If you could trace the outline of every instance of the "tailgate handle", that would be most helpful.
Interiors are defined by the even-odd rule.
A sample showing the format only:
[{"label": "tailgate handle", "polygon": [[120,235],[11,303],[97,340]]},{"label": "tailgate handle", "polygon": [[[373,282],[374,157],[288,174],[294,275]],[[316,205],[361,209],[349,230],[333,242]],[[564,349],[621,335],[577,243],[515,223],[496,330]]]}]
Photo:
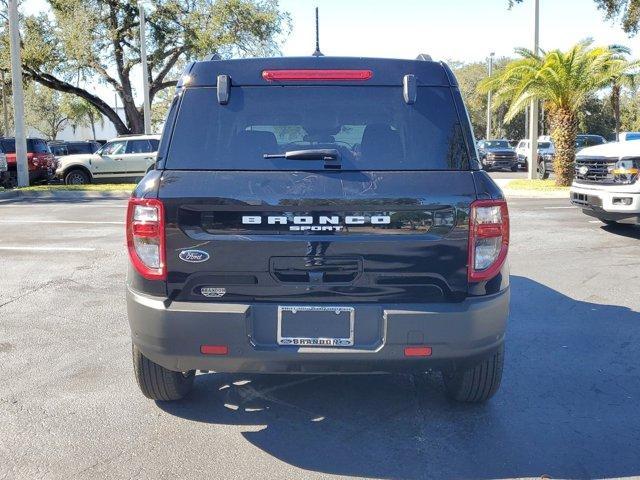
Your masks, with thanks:
[{"label": "tailgate handle", "polygon": [[347,284],[355,281],[358,277],[362,269],[360,260],[355,258],[325,257],[318,256],[308,257],[273,257],[271,260],[271,265],[270,269],[273,277],[283,283],[292,283],[327,284],[338,283]]}]

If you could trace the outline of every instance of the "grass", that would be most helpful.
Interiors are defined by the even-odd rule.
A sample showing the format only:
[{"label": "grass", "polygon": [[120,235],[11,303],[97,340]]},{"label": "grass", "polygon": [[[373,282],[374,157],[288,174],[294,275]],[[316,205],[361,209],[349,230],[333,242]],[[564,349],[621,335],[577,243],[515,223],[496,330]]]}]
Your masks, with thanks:
[{"label": "grass", "polygon": [[99,192],[122,191],[131,191],[135,188],[136,184],[132,183],[113,184],[106,183],[102,184],[69,185],[36,185],[17,189],[23,191],[47,192],[64,191],[95,191]]},{"label": "grass", "polygon": [[519,180],[511,180],[506,186],[507,189],[516,190],[550,191],[567,191],[569,187],[558,186],[555,184],[555,180]]}]

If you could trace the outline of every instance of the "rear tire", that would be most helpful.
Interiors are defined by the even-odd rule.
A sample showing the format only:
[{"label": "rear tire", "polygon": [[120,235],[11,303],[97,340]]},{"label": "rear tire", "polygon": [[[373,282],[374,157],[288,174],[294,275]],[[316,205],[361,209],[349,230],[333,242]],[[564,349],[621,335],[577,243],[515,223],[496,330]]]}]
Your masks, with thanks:
[{"label": "rear tire", "polygon": [[450,399],[462,402],[478,403],[486,401],[494,395],[499,388],[501,381],[504,362],[504,345],[501,345],[491,356],[471,368],[449,372],[443,372],[444,383],[447,394]]},{"label": "rear tire", "polygon": [[182,399],[191,391],[194,380],[195,371],[184,372],[177,372],[169,370],[153,362],[144,356],[134,344],[132,350],[134,370],[135,377],[142,393],[149,399],[161,401],[173,401]]},{"label": "rear tire", "polygon": [[80,185],[87,184],[91,182],[89,175],[85,171],[76,168],[71,170],[65,174],[64,180],[66,185]]}]

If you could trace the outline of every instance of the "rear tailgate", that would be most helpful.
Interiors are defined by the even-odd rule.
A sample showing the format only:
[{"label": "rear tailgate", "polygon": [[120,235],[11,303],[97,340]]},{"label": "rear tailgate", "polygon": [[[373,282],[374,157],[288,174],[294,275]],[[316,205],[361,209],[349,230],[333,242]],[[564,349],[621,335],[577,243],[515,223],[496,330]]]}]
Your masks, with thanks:
[{"label": "rear tailgate", "polygon": [[356,172],[320,172],[182,171],[164,171],[158,194],[165,206],[169,298],[182,301],[295,302],[455,302],[464,299],[467,293],[468,223],[469,204],[475,199],[474,182],[470,171]]}]

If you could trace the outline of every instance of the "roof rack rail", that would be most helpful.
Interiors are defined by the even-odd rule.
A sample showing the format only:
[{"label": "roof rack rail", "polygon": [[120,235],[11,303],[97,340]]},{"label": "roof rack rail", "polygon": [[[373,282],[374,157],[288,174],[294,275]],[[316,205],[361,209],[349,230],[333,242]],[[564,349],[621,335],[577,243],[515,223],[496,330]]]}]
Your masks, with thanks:
[{"label": "roof rack rail", "polygon": [[416,58],[416,60],[423,61],[433,61],[432,57],[429,55],[424,53],[420,53]]},{"label": "roof rack rail", "polygon": [[207,55],[204,57],[204,61],[217,61],[222,60],[221,56],[217,53],[214,53]]}]

